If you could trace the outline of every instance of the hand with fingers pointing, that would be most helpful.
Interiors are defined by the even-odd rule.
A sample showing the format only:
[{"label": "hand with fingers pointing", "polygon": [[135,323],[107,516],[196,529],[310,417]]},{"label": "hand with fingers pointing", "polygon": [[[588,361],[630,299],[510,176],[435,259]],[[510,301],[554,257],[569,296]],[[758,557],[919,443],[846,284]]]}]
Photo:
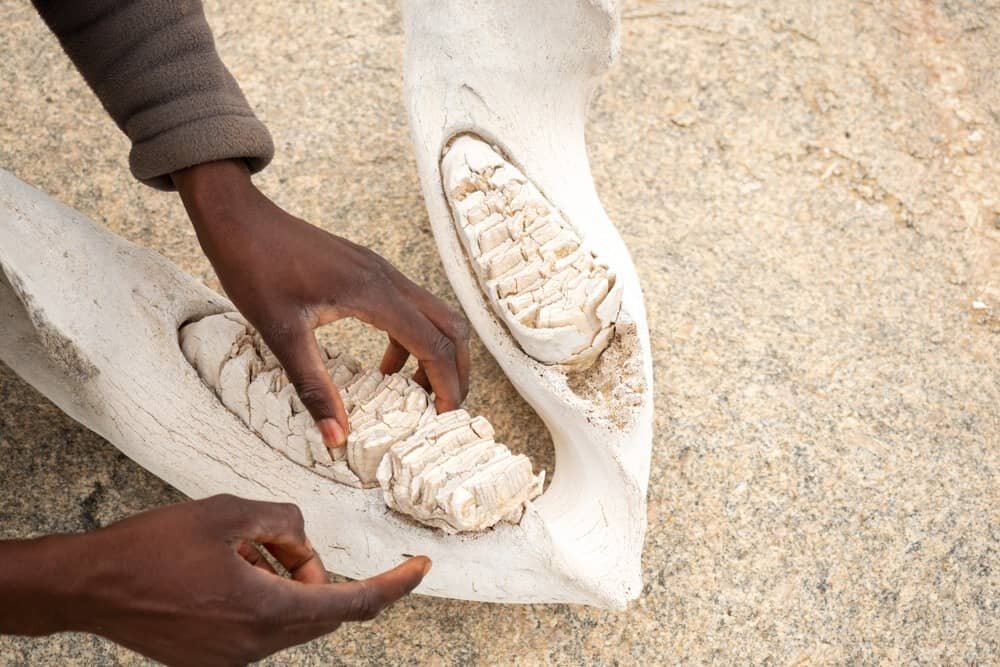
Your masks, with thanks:
[{"label": "hand with fingers pointing", "polygon": [[[468,327],[464,318],[370,250],[330,234],[282,210],[252,184],[250,173],[262,170],[273,158],[274,143],[219,57],[200,1],[156,0],[139,2],[32,0],[37,9],[112,118],[132,142],[128,161],[135,178],[161,190],[178,190],[202,246],[232,302],[256,329],[281,363],[330,448],[346,446],[350,425],[341,397],[323,363],[313,329],[340,318],[355,317],[387,333],[388,344],[380,366],[383,373],[398,372],[412,355],[419,363],[414,379],[434,394],[439,413],[458,408],[469,390]],[[393,570],[362,582],[331,585],[305,534],[301,516],[295,507],[220,496],[147,512],[87,535],[60,535],[31,540],[0,540],[0,631],[36,635],[68,630],[92,631],[168,664],[242,664],[331,631],[344,621],[367,619],[415,587],[431,565],[426,558],[413,558]],[[279,577],[259,549],[265,549],[292,574],[291,579]]]},{"label": "hand with fingers pointing", "polygon": [[463,316],[408,279],[373,251],[324,231],[285,212],[256,189],[245,166],[239,161],[207,162],[171,175],[197,232],[200,243],[234,305],[260,333],[286,371],[304,405],[316,421],[328,447],[343,447],[350,429],[344,405],[322,361],[313,328],[346,317],[354,317],[386,332],[390,339],[381,364],[382,373],[398,372],[411,354],[419,361],[414,380],[435,393],[439,413],[458,408],[468,392],[469,365],[468,326]]},{"label": "hand with fingers pointing", "polygon": [[[233,496],[222,495],[147,511],[88,534],[53,536],[36,540],[0,542],[0,558],[10,567],[0,568],[0,588],[6,593],[0,612],[0,633],[39,635],[62,631],[82,631],[98,634],[168,665],[243,665],[336,630],[343,622],[369,620],[417,586],[431,566],[428,558],[412,557],[396,568],[366,580],[332,584],[305,533],[302,516],[295,505],[244,500]],[[265,549],[292,574],[290,579],[278,575],[257,549]]]}]

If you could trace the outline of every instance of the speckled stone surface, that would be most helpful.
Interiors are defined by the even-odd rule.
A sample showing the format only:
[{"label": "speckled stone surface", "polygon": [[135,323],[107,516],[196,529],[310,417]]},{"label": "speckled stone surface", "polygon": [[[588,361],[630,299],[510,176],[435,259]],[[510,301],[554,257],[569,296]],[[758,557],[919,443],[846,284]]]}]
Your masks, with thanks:
[{"label": "speckled stone surface", "polygon": [[[594,100],[588,135],[597,187],[632,251],[646,290],[655,359],[657,411],[642,598],[621,614],[567,606],[500,606],[411,597],[374,620],[278,655],[268,664],[648,664],[709,662],[748,664],[996,664],[1000,659],[1000,193],[997,146],[1000,116],[1000,4],[980,1],[634,0],[625,2],[622,56]],[[317,3],[206,3],[221,52],[275,138],[277,159],[258,179],[262,188],[296,214],[377,250],[435,293],[453,299],[429,233],[401,99],[402,33],[395,1]],[[128,177],[125,142],[25,0],[0,5],[0,165],[135,242],[154,248],[212,287],[219,288],[175,197],[145,188]],[[0,366],[0,537],[92,528],[181,496],[61,414],[7,369]],[[477,342],[471,407],[490,416],[507,441],[551,470],[552,456],[545,431]],[[141,657],[91,636],[65,635],[39,640],[0,638],[0,664],[140,664]],[[359,357],[375,360],[383,340],[354,324],[340,324],[324,335],[351,337]]]}]

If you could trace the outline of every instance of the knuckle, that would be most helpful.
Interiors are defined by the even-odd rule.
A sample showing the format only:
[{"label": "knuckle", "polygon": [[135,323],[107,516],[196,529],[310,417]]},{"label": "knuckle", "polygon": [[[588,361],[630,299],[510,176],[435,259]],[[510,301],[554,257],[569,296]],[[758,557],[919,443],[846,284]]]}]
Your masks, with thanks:
[{"label": "knuckle", "polygon": [[304,518],[300,508],[296,505],[292,503],[281,503],[280,507],[290,528],[293,532],[301,534],[304,529]]},{"label": "knuckle", "polygon": [[224,520],[230,520],[240,515],[243,506],[245,502],[242,498],[229,493],[225,493],[212,496],[203,501],[211,516]]},{"label": "knuckle", "polygon": [[365,621],[371,620],[377,617],[382,609],[381,599],[376,589],[371,585],[363,581],[361,587],[352,600],[352,616],[360,620]]},{"label": "knuckle", "polygon": [[230,493],[221,493],[209,497],[204,500],[204,503],[222,506],[231,506],[241,499]]},{"label": "knuckle", "polygon": [[467,343],[470,336],[471,330],[469,322],[464,316],[457,314],[453,314],[451,322],[451,326],[455,335],[462,343]]},{"label": "knuckle", "polygon": [[295,383],[296,387],[296,391],[303,404],[313,409],[318,409],[326,406],[327,402],[327,393],[324,386],[317,380],[310,378],[302,379]]},{"label": "knuckle", "polygon": [[387,262],[381,258],[376,256],[364,270],[360,272],[357,277],[357,286],[358,290],[363,297],[367,297],[371,290],[380,290],[389,282],[390,270]]},{"label": "knuckle", "polygon": [[288,318],[267,315],[252,322],[255,327],[269,348],[277,355],[283,348],[283,341],[289,340],[296,331],[298,326],[298,322]]},{"label": "knuckle", "polygon": [[445,336],[439,334],[433,339],[430,352],[434,359],[441,360],[450,359],[454,357],[456,350],[454,342]]}]

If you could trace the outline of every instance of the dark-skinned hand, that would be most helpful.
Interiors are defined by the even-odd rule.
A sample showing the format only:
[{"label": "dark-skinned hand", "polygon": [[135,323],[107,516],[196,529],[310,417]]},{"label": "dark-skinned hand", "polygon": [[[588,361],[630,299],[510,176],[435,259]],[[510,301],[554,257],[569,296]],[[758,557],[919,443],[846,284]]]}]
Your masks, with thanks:
[{"label": "dark-skinned hand", "polygon": [[232,302],[258,331],[283,366],[302,401],[315,420],[328,447],[344,447],[349,428],[347,415],[338,391],[323,364],[313,330],[321,325],[346,317],[354,317],[387,332],[389,341],[379,368],[384,374],[399,371],[411,354],[419,361],[414,380],[435,393],[438,412],[457,409],[468,392],[469,365],[468,328],[465,318],[424,289],[410,281],[384,259],[368,249],[331,234],[283,211],[254,186],[242,161],[220,161],[198,165],[172,175],[205,252]]},{"label": "dark-skinned hand", "polygon": [[[302,515],[294,505],[253,501],[225,495],[150,510],[88,534],[55,536],[34,540],[0,542],[0,586],[5,602],[0,608],[0,633],[38,635],[67,630],[95,633],[168,665],[243,665],[336,630],[343,622],[369,620],[419,584],[431,564],[425,557],[413,557],[394,569],[364,581],[331,584],[304,531]],[[256,545],[268,550],[291,574],[291,579],[276,575]]]}]

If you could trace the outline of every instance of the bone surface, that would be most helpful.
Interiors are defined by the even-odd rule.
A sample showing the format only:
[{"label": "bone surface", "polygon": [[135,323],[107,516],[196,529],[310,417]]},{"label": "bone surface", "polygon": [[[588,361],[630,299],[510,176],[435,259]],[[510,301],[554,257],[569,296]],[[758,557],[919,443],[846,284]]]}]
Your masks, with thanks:
[{"label": "bone surface", "polygon": [[488,529],[502,520],[515,524],[521,519],[526,502],[541,493],[544,474],[534,475],[529,458],[511,453],[507,447],[493,440],[494,430],[484,417],[471,417],[463,409],[437,416],[433,402],[422,387],[400,374],[385,375],[374,369],[363,369],[355,360],[327,345],[320,351],[330,375],[340,389],[351,427],[346,448],[328,450],[313,420],[297,396],[281,366],[261,338],[237,312],[212,315],[183,326],[179,335],[182,352],[221,401],[272,448],[317,474],[358,489],[381,486],[386,505],[422,523],[451,533]]},{"label": "bone surface", "polygon": [[524,174],[484,141],[469,135],[459,135],[446,150],[441,163],[444,187],[461,241],[493,308],[526,353],[543,363],[588,368],[610,342],[621,303],[621,284],[605,262],[584,246],[578,233]]},{"label": "bone surface", "polygon": [[[619,609],[640,594],[652,425],[652,376],[649,340],[638,278],[624,243],[603,211],[592,182],[583,137],[585,112],[596,82],[613,57],[619,28],[613,5],[605,0],[481,2],[470,0],[403,0],[406,41],[406,98],[417,167],[436,243],[455,294],[488,352],[550,431],[557,466],[543,495],[526,504],[518,524],[500,521],[492,529],[455,535],[429,528],[386,506],[382,488],[357,488],[328,480],[264,442],[202,379],[180,349],[178,332],[183,325],[235,310],[230,303],[157,254],[128,243],[4,171],[0,177],[0,359],[66,413],[189,498],[228,493],[259,500],[294,503],[301,509],[312,542],[329,570],[357,580],[394,567],[406,553],[427,554],[435,565],[415,592],[435,596],[505,603],[579,603]],[[488,301],[469,263],[442,187],[440,160],[449,141],[470,132],[502,147],[608,265],[623,289],[613,340],[588,370],[568,374],[562,364],[545,365],[527,355]],[[356,477],[344,457],[336,466]]]},{"label": "bone surface", "polygon": [[[620,33],[619,3],[608,0],[544,2],[525,0],[485,3],[470,0],[403,0],[403,22],[407,39],[405,92],[415,156],[431,228],[450,283],[475,332],[519,393],[543,420],[552,437],[557,464],[546,492],[530,505],[553,520],[545,525],[561,545],[557,558],[589,584],[599,581],[619,603],[638,594],[653,424],[652,371],[649,336],[639,279],[627,247],[603,208],[592,180],[584,136],[586,109],[600,77],[615,57]],[[532,214],[534,227],[523,226]]]}]

